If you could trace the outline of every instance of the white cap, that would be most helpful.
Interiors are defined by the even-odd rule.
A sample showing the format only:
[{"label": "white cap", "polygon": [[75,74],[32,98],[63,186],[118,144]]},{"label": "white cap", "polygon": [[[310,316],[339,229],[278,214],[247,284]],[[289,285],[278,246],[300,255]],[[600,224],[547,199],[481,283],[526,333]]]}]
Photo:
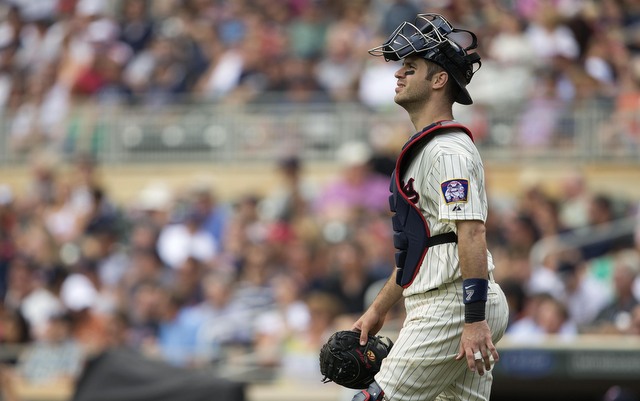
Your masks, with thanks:
[{"label": "white cap", "polygon": [[63,303],[69,310],[78,311],[88,308],[92,308],[96,303],[98,295],[98,292],[89,279],[84,274],[75,273],[66,278],[61,287],[60,296]]},{"label": "white cap", "polygon": [[372,150],[366,143],[353,141],[344,143],[337,151],[337,160],[346,166],[353,166],[362,165],[368,162],[372,155]]},{"label": "white cap", "polygon": [[105,0],[79,0],[76,5],[75,11],[77,15],[84,16],[94,16],[103,14],[106,8]]},{"label": "white cap", "polygon": [[13,194],[10,188],[6,185],[0,185],[0,205],[6,205],[12,202],[13,200]]},{"label": "white cap", "polygon": [[172,197],[171,191],[166,183],[158,181],[151,183],[144,188],[143,188],[138,197],[137,205],[141,210],[152,211],[163,211],[168,209],[171,205]]}]

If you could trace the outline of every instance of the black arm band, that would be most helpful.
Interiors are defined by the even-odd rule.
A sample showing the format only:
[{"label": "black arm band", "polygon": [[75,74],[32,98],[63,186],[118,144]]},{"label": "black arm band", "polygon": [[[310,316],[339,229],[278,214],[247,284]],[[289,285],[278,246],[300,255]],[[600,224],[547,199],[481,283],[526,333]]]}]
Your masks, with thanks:
[{"label": "black arm band", "polygon": [[486,301],[477,301],[477,302],[465,304],[465,323],[472,323],[481,321],[485,320],[485,307]]},{"label": "black arm band", "polygon": [[487,300],[488,284],[488,279],[472,278],[463,280],[463,301],[465,305],[465,323],[471,323],[485,320],[485,305]]}]

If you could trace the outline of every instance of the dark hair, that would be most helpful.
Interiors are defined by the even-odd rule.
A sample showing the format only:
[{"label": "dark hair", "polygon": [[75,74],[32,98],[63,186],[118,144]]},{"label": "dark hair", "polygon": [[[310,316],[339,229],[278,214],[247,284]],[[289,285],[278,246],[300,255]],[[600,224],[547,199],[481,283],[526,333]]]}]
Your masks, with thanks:
[{"label": "dark hair", "polygon": [[17,326],[19,332],[19,336],[17,339],[17,344],[26,344],[32,341],[31,332],[31,327],[28,321],[23,314],[19,309],[5,309],[4,312],[5,317],[15,322]]}]

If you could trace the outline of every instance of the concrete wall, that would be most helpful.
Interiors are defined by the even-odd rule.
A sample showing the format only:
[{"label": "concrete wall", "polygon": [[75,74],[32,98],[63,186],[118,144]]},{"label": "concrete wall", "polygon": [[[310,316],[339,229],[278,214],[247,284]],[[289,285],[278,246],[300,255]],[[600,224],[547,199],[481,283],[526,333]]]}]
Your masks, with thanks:
[{"label": "concrete wall", "polygon": [[[133,202],[143,188],[153,182],[163,182],[174,190],[181,191],[197,183],[203,183],[209,186],[224,200],[236,199],[238,196],[250,193],[259,195],[267,193],[280,181],[275,166],[262,164],[248,165],[175,164],[129,164],[117,166],[104,166],[100,168],[101,177],[109,194],[119,202]],[[582,171],[591,191],[606,193],[616,197],[633,201],[640,201],[640,165],[598,165],[576,166],[565,164],[544,164],[528,165],[486,163],[487,183],[492,198],[510,198],[518,196],[524,188],[534,183],[538,183],[550,193],[562,197],[565,181],[575,179],[571,176],[577,171]],[[30,179],[30,170],[26,167],[5,167],[0,168],[0,184],[7,184],[18,194],[23,191]],[[336,177],[340,172],[340,167],[336,164],[318,164],[306,166],[304,172],[306,179],[319,186]]]}]

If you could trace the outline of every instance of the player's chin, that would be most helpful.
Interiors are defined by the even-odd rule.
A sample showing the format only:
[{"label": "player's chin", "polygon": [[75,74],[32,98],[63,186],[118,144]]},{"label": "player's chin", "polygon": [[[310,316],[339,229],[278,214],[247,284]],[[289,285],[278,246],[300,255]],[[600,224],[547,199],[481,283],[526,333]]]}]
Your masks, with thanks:
[{"label": "player's chin", "polygon": [[406,108],[411,102],[403,93],[399,93],[394,96],[394,102],[398,105],[404,108]]}]

